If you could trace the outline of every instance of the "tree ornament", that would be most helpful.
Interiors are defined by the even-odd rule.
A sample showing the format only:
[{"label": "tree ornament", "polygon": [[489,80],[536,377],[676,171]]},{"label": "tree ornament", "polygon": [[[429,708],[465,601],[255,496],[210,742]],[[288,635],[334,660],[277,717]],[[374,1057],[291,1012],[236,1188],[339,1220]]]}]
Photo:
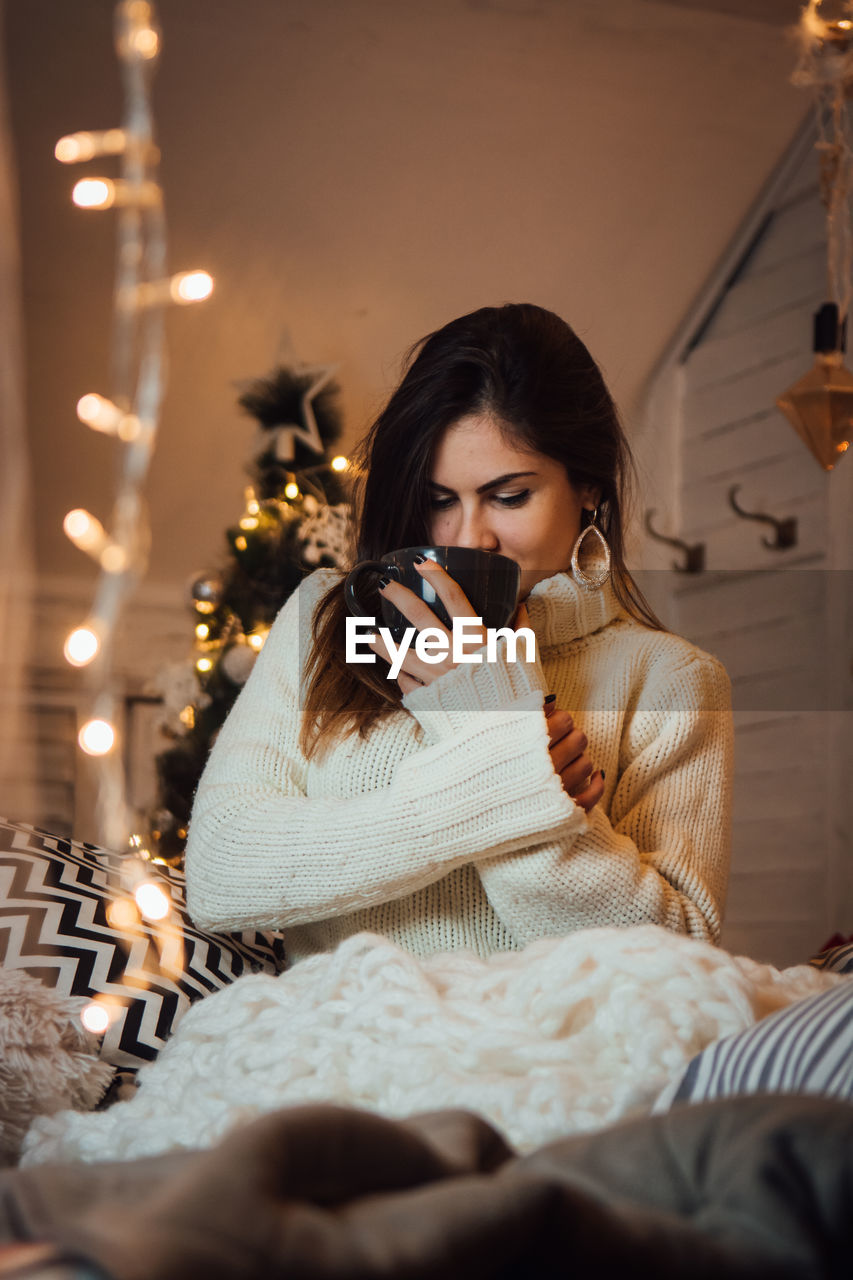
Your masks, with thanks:
[{"label": "tree ornament", "polygon": [[211,614],[221,605],[223,590],[222,578],[214,574],[201,574],[191,582],[189,590],[190,602],[197,612],[201,614]]},{"label": "tree ornament", "polygon": [[329,444],[339,437],[341,426],[336,406],[337,388],[331,383],[338,366],[332,365],[305,366],[297,365],[293,367],[280,366],[267,378],[257,380],[239,399],[240,406],[259,420],[261,428],[255,447],[257,457],[270,454],[280,464],[289,464],[290,471],[324,457]]},{"label": "tree ornament", "polygon": [[247,644],[237,642],[226,650],[221,659],[221,666],[226,675],[234,684],[242,686],[250,675],[257,656],[256,651]]}]

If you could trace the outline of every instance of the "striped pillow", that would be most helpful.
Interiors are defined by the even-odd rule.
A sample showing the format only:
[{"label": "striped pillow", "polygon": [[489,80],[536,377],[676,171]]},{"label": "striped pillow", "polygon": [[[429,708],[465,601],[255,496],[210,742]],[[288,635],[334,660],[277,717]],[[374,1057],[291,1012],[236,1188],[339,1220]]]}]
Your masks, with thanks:
[{"label": "striped pillow", "polygon": [[853,1101],[853,981],[844,981],[826,991],[797,1001],[746,1030],[711,1044],[691,1061],[675,1092],[665,1091],[672,1102],[697,1102],[738,1095],[769,1092],[819,1094]]},{"label": "striped pillow", "polygon": [[[133,1070],[154,1058],[192,1002],[231,983],[243,973],[260,972],[276,975],[285,965],[280,941],[262,933],[212,935],[196,928],[186,912],[183,873],[165,866],[146,863],[89,844],[52,836],[31,826],[0,820],[0,963],[4,968],[24,970],[61,994],[103,1001],[112,1010],[112,1020],[102,1038],[100,1057],[116,1067]],[[164,925],[148,922],[133,908],[128,883],[128,867],[145,867],[145,879],[163,888],[171,900],[172,914]]]}]

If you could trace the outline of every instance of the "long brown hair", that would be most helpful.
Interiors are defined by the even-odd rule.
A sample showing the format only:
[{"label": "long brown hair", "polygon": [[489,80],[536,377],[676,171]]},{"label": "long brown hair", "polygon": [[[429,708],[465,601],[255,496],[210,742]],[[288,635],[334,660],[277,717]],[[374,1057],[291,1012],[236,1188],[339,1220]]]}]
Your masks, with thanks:
[{"label": "long brown hair", "polygon": [[[561,461],[573,486],[589,486],[600,494],[597,523],[610,545],[613,589],[623,608],[641,623],[658,630],[662,627],[625,566],[623,503],[634,465],[616,410],[596,362],[571,328],[558,315],[529,303],[484,308],[454,320],[414,345],[408,355],[403,378],[356,453],[354,562],[378,558],[394,548],[429,543],[430,512],[428,489],[434,451],[444,430],[467,415],[487,412],[506,428],[515,446]],[[365,737],[372,724],[402,704],[397,682],[387,680],[383,663],[348,665],[344,658],[345,604],[341,579],[320,600],[313,623],[314,644],[306,666],[307,685],[299,744],[307,756],[335,739],[356,731]]]}]

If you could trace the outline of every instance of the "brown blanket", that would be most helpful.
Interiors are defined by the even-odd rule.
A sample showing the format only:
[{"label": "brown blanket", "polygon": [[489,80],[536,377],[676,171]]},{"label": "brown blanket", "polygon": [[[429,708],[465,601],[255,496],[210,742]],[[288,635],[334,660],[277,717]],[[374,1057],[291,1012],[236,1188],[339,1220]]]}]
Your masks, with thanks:
[{"label": "brown blanket", "polygon": [[0,1241],[45,1240],[94,1260],[119,1280],[270,1280],[367,1280],[374,1277],[457,1279],[640,1276],[749,1280],[850,1276],[853,1239],[853,1105],[814,1097],[759,1096],[690,1107],[551,1144],[520,1160],[488,1125],[467,1113],[447,1112],[396,1122],[333,1106],[299,1107],[263,1118],[232,1135],[213,1152],[175,1154],[120,1164],[33,1167],[0,1174]]}]

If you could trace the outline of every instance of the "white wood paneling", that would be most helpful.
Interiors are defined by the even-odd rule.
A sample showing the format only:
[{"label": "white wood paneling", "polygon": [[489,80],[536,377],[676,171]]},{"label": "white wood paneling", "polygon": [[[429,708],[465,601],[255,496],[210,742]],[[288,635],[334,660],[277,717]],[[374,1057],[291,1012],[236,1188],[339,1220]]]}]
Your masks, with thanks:
[{"label": "white wood paneling", "polygon": [[[780,965],[803,962],[834,931],[853,932],[853,854],[850,787],[839,758],[850,761],[853,682],[851,651],[853,556],[849,481],[824,473],[775,404],[776,398],[811,367],[812,314],[825,299],[825,228],[816,182],[817,158],[799,139],[796,154],[740,236],[740,259],[684,330],[679,369],[664,370],[649,403],[666,403],[678,389],[679,484],[671,509],[680,515],[680,537],[706,543],[707,573],[695,579],[670,574],[667,614],[683,634],[724,660],[732,680],[736,735],[732,872],[723,941],[725,946]],[[729,490],[739,484],[738,502],[745,510],[798,520],[797,546],[783,552],[762,545],[770,527],[739,518],[729,506]]]}]

